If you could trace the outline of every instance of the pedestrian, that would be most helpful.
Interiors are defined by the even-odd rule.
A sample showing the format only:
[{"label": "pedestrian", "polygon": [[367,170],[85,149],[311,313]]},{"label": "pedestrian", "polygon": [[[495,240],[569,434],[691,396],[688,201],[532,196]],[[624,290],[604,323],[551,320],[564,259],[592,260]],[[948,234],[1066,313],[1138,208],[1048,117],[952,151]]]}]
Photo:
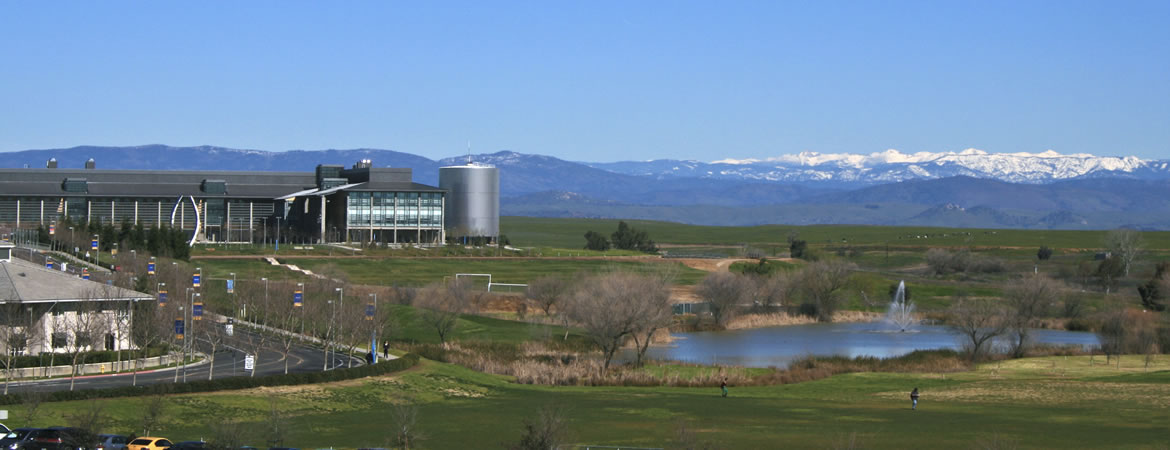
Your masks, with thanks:
[{"label": "pedestrian", "polygon": [[727,379],[726,377],[722,379],[721,385],[722,397],[728,397]]},{"label": "pedestrian", "polygon": [[918,388],[916,387],[915,387],[910,394],[910,397],[912,401],[912,410],[916,410],[916,406],[918,402],[919,396]]},{"label": "pedestrian", "polygon": [[389,347],[389,343],[388,341],[384,341],[383,346],[383,357],[387,360],[389,356],[388,353]]}]

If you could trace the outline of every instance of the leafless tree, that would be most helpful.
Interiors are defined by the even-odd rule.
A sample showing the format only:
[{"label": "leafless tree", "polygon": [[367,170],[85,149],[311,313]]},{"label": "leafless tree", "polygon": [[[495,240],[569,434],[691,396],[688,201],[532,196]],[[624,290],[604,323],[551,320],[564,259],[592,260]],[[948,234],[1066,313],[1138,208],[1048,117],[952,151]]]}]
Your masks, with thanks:
[{"label": "leafless tree", "polygon": [[1105,239],[1106,248],[1112,253],[1112,256],[1120,259],[1124,266],[1124,272],[1125,276],[1129,276],[1131,265],[1144,248],[1144,242],[1140,232],[1130,229],[1121,228],[1113,230],[1107,233]]},{"label": "leafless tree", "polygon": [[203,322],[207,322],[200,327],[199,334],[210,349],[210,354],[208,355],[209,363],[209,369],[208,380],[213,380],[215,361],[215,354],[224,343],[226,336],[222,324],[211,318],[212,316],[205,314]]},{"label": "leafless tree", "polygon": [[551,317],[552,309],[560,303],[570,292],[570,285],[568,281],[563,278],[554,276],[547,276],[538,278],[529,282],[526,291],[526,296],[531,299],[546,313],[546,317]]},{"label": "leafless tree", "polygon": [[541,407],[538,411],[536,417],[525,420],[524,425],[525,432],[520,441],[509,448],[516,450],[547,450],[559,448],[567,440],[569,420],[564,411],[564,407],[556,404],[549,404]]},{"label": "leafless tree", "polygon": [[25,424],[31,424],[36,419],[41,418],[41,406],[50,398],[48,393],[38,388],[34,387],[24,392],[22,405],[24,408],[24,415],[23,419]]},{"label": "leafless tree", "polygon": [[111,421],[109,415],[105,410],[105,403],[95,398],[90,400],[82,407],[75,409],[72,414],[66,416],[71,427],[81,431],[74,434],[66,433],[66,445],[70,448],[87,448],[91,443],[96,442],[98,433]]},{"label": "leafless tree", "polygon": [[594,276],[579,284],[567,305],[569,317],[584,329],[586,336],[601,348],[604,360],[602,374],[606,372],[615,353],[630,336],[641,328],[639,321],[641,317],[636,306],[640,293],[629,290],[633,286],[638,286],[637,275],[619,272],[614,272]]},{"label": "leafless tree", "polygon": [[818,322],[831,322],[834,313],[839,307],[842,300],[841,292],[848,283],[853,265],[847,262],[833,261],[821,261],[810,264],[801,270],[797,283],[805,302],[815,305]]},{"label": "leafless tree", "polygon": [[726,272],[714,272],[707,275],[695,289],[696,294],[708,303],[713,318],[720,327],[725,326],[729,320],[735,316],[743,304],[750,303],[754,290],[754,281],[745,276]]},{"label": "leafless tree", "polygon": [[756,301],[762,311],[771,311],[787,304],[794,287],[791,277],[788,273],[780,272],[769,276],[761,277],[757,277],[755,291]]},{"label": "leafless tree", "polygon": [[70,356],[71,364],[70,391],[74,390],[76,374],[84,360],[85,352],[92,350],[104,334],[106,322],[102,316],[102,307],[99,301],[100,294],[94,289],[87,292],[81,301],[72,303],[74,313],[67,326],[71,336],[67,344],[67,351]]},{"label": "leafless tree", "polygon": [[148,356],[147,350],[152,346],[165,342],[172,332],[169,328],[175,315],[168,311],[166,306],[161,306],[154,302],[147,302],[134,309],[133,316],[133,322],[131,326],[131,338],[137,350],[139,357],[134,359],[132,381],[132,385],[136,386],[138,372],[143,358]]},{"label": "leafless tree", "polygon": [[1055,303],[1064,289],[1058,282],[1042,275],[1027,276],[1015,281],[1008,286],[1005,292],[1005,299],[1008,310],[1006,319],[1009,323],[1009,329],[1012,336],[1011,351],[1014,358],[1024,357],[1026,346],[1030,344],[1030,330],[1034,327],[1037,320],[1046,315]]},{"label": "leafless tree", "polygon": [[[367,303],[355,300],[346,304],[343,308],[339,309],[339,342],[346,350],[347,356],[352,356],[358,347],[369,342],[375,318],[366,314]],[[355,358],[347,357],[347,366],[352,367]],[[378,348],[370,348],[371,352],[376,352]]]},{"label": "leafless tree", "polygon": [[965,338],[968,345],[969,356],[972,362],[976,362],[987,350],[986,346],[996,337],[1001,335],[1007,330],[1009,323],[1004,316],[1004,312],[1002,307],[988,300],[978,299],[958,299],[951,308],[948,322],[951,329]]},{"label": "leafless tree", "polygon": [[416,426],[417,421],[418,409],[416,405],[412,404],[395,404],[391,410],[391,420],[393,428],[393,433],[390,444],[401,447],[404,450],[409,450],[412,446],[416,446],[418,442],[425,439],[425,436],[420,433]]},{"label": "leafless tree", "polygon": [[216,421],[211,424],[212,435],[207,444],[207,448],[214,450],[233,450],[238,449],[243,441],[246,428],[244,424],[234,421]]},{"label": "leafless tree", "polygon": [[143,430],[143,436],[150,436],[152,431],[161,424],[166,410],[166,398],[162,395],[151,395],[153,396],[144,397],[141,409],[142,414],[141,418],[141,422]]},{"label": "leafless tree", "polygon": [[1124,306],[1119,304],[1108,304],[1101,314],[1101,325],[1097,332],[1098,338],[1101,344],[1101,350],[1107,355],[1107,364],[1109,364],[1111,357],[1116,356],[1118,361],[1117,364],[1120,365],[1120,356],[1125,348],[1126,335],[1129,327],[1128,318]]},{"label": "leafless tree", "polygon": [[268,433],[268,443],[273,447],[279,447],[285,440],[288,433],[288,419],[279,407],[280,401],[275,397],[269,397],[270,403],[269,413],[266,417],[265,423]]},{"label": "leafless tree", "polygon": [[634,330],[631,334],[636,348],[636,366],[642,366],[644,357],[655,333],[670,326],[673,320],[673,313],[670,301],[670,295],[672,278],[668,276],[654,275],[631,277],[628,282],[632,283],[631,290],[637,297],[632,298],[634,313],[637,317]]},{"label": "leafless tree", "polygon": [[441,284],[433,284],[423,290],[416,302],[422,309],[421,319],[438,333],[441,343],[446,343],[451,333],[455,328],[460,314],[470,310],[473,306],[477,297],[471,290],[470,283],[464,280],[455,279]]},{"label": "leafless tree", "polygon": [[25,353],[29,353],[34,344],[33,340],[35,323],[31,313],[26,314],[22,304],[1,304],[0,309],[0,349],[4,350],[0,357],[0,361],[3,365],[5,374],[4,395],[8,394],[10,381],[16,376],[16,361],[18,356]]}]

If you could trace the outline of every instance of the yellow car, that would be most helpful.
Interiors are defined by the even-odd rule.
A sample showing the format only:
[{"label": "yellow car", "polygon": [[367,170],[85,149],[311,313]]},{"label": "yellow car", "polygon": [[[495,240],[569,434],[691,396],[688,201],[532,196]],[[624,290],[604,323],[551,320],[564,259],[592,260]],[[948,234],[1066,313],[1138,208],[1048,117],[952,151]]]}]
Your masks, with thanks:
[{"label": "yellow car", "polygon": [[168,449],[173,445],[167,438],[153,437],[139,437],[127,444],[127,450],[153,450]]}]

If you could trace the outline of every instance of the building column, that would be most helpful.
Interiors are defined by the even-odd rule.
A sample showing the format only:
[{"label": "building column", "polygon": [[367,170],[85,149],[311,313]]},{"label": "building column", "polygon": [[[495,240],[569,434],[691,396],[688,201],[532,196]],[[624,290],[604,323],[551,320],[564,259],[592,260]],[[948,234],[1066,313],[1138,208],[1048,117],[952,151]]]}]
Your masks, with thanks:
[{"label": "building column", "polygon": [[20,207],[21,205],[19,197],[16,201],[16,228],[20,229]]},{"label": "building column", "polygon": [[397,191],[394,196],[393,209],[394,212],[392,221],[393,227],[392,243],[397,243],[397,239],[398,207],[398,195]]},{"label": "building column", "polygon": [[44,223],[44,199],[40,200],[40,223]]},{"label": "building column", "polygon": [[421,232],[421,210],[422,198],[421,193],[418,193],[416,197],[416,230],[417,234],[416,243],[420,244],[422,243]]},{"label": "building column", "polygon": [[137,226],[139,222],[139,201],[135,199],[134,204],[134,225]]},{"label": "building column", "polygon": [[111,199],[111,225],[114,225],[116,222],[116,208],[115,201]]},{"label": "building column", "polygon": [[326,196],[320,194],[320,209],[321,207],[320,216],[320,243],[327,243],[326,234]]},{"label": "building column", "polygon": [[374,204],[376,193],[372,192],[369,193],[370,197],[369,210],[369,236],[368,240],[371,245],[374,239]]},{"label": "building column", "polygon": [[86,221],[88,224],[91,220],[92,214],[92,201],[91,201],[87,199],[87,208]]},{"label": "building column", "polygon": [[253,217],[254,209],[254,202],[249,200],[249,243],[254,243],[254,215]]},{"label": "building column", "polygon": [[445,245],[445,213],[446,215],[445,206],[445,193],[440,194],[441,202],[441,211],[439,223],[440,231],[440,244]]}]

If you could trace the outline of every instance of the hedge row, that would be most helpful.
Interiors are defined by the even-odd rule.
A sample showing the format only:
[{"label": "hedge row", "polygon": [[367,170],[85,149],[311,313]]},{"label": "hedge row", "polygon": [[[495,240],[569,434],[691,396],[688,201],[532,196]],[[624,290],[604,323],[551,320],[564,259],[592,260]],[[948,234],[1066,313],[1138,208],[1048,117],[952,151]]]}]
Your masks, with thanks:
[{"label": "hedge row", "polygon": [[[42,353],[32,356],[17,356],[12,359],[12,369],[50,366],[50,363],[57,365],[69,365],[71,361],[71,355],[64,353],[53,354],[49,353]],[[83,352],[78,359],[79,363],[89,364],[94,363],[109,363],[118,361],[120,356],[122,361],[127,361],[131,354],[129,350],[123,350],[120,355],[118,351],[99,351]],[[146,356],[142,356],[142,351],[135,351],[133,354],[139,357],[156,357],[169,353],[168,346],[152,346],[146,349]]]},{"label": "hedge row", "polygon": [[[253,388],[267,386],[282,386],[331,382],[381,375],[407,369],[417,364],[420,356],[411,353],[392,360],[380,362],[376,364],[329,371],[249,377],[243,376],[183,383],[164,383],[141,386],[130,386],[103,389],[68,391],[49,392],[45,401],[64,401],[169,394],[194,393]],[[22,404],[26,399],[23,394],[0,395],[0,405]]]}]

